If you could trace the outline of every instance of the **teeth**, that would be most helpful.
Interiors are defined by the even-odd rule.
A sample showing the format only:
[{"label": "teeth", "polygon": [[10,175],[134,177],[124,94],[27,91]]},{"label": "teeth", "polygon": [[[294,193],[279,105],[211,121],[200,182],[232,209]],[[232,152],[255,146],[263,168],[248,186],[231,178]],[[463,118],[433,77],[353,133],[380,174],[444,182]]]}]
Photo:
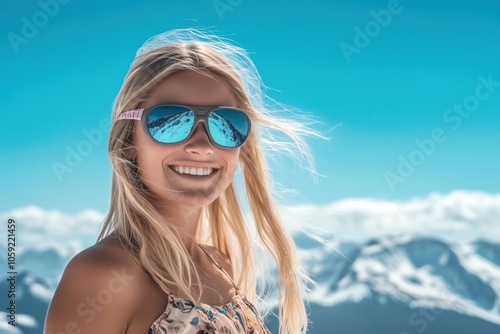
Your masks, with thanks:
[{"label": "teeth", "polygon": [[209,175],[213,172],[213,168],[198,168],[190,167],[176,166],[172,166],[177,173],[184,174],[197,175],[201,176],[205,175]]}]

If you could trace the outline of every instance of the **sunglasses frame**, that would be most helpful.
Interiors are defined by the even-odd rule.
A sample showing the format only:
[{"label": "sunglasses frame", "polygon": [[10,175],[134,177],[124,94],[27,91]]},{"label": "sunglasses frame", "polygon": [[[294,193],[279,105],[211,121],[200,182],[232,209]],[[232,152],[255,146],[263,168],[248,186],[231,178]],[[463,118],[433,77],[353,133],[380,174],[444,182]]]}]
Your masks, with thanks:
[{"label": "sunglasses frame", "polygon": [[[247,140],[251,130],[251,120],[248,114],[243,110],[235,107],[227,106],[221,106],[205,107],[185,105],[169,104],[160,104],[162,105],[157,105],[147,108],[142,108],[130,110],[120,113],[116,119],[117,120],[121,120],[125,119],[132,120],[140,120],[143,131],[153,140],[158,143],[164,145],[174,145],[181,144],[189,140],[194,132],[199,122],[205,123],[204,124],[206,132],[212,145],[222,149],[236,149],[242,146]],[[190,109],[194,114],[194,123],[189,133],[185,139],[179,142],[173,143],[165,143],[157,141],[149,132],[147,122],[149,115],[153,109],[158,108],[159,107],[178,107]],[[233,110],[241,112],[248,118],[248,134],[243,142],[239,146],[233,147],[222,146],[216,143],[211,134],[208,124],[208,119],[211,113],[216,110]]]}]

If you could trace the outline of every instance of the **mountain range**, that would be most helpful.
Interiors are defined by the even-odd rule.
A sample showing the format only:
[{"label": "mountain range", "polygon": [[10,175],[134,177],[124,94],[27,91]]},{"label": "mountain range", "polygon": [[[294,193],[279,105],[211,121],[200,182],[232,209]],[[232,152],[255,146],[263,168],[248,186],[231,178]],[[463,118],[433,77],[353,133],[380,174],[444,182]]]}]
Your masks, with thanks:
[{"label": "mountain range", "polygon": [[[328,334],[345,334],[386,333],[405,334],[422,333],[433,334],[500,333],[500,243],[482,239],[466,243],[454,243],[423,235],[404,235],[377,237],[359,243],[342,241],[332,237],[327,239],[313,238],[307,232],[294,232],[294,239],[299,249],[299,255],[307,271],[316,284],[310,285],[306,296],[310,322],[309,333]],[[0,333],[41,334],[48,305],[66,264],[79,251],[77,245],[59,245],[42,249],[28,248],[18,255],[20,261],[17,279],[16,295],[17,309],[17,327],[12,327],[1,320]],[[277,300],[275,291],[271,291],[261,308],[267,313],[266,322],[273,333],[277,333],[278,324],[275,316]],[[0,283],[0,295],[6,296],[9,283],[4,276]],[[3,320],[7,316],[2,310]],[[270,278],[277,277],[271,272]]]}]

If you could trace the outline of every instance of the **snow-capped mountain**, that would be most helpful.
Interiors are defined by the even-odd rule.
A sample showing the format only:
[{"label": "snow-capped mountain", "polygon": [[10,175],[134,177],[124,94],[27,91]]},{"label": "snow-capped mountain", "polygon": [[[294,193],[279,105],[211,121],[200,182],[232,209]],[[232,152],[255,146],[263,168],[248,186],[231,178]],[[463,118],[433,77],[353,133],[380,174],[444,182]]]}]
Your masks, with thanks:
[{"label": "snow-capped mountain", "polygon": [[[500,333],[500,223],[500,195],[476,191],[457,190],[446,194],[434,193],[404,201],[392,201],[369,198],[347,198],[325,205],[304,204],[281,208],[280,214],[299,248],[299,255],[309,273],[317,283],[306,296],[309,302],[310,334],[361,334],[368,333],[421,334]],[[20,238],[17,245],[16,269],[18,273],[18,328],[0,321],[0,333],[40,333],[50,298],[68,261],[78,252],[94,243],[106,214],[91,209],[72,214],[30,206],[0,213],[3,222],[12,217],[18,222]],[[259,306],[264,312],[276,306],[276,297],[273,292]],[[271,315],[267,321],[273,333],[277,333],[276,319]],[[0,295],[5,297],[6,281],[3,275],[0,286]],[[0,252],[0,265],[6,268],[6,252]],[[6,250],[5,239],[0,239],[0,248]],[[266,262],[259,259],[259,264],[265,266]],[[0,313],[6,320],[3,308]],[[311,237],[312,233],[321,237]]]},{"label": "snow-capped mountain", "polygon": [[[371,240],[346,256],[350,261],[344,259],[340,268],[335,271],[335,275],[325,275],[325,270],[318,270],[321,274],[316,278],[320,285],[311,295],[311,300],[324,306],[331,306],[353,298],[361,298],[369,294],[371,290],[404,302],[413,302],[415,306],[432,306],[438,304],[442,307],[458,310],[500,324],[499,300],[500,292],[500,268],[493,262],[476,253],[477,243],[470,245],[450,245],[440,240],[408,236],[392,238],[389,237]],[[325,266],[333,260],[326,251],[319,261]],[[495,245],[481,241],[482,247],[494,248]],[[326,298],[323,289],[330,292]],[[345,291],[352,291],[353,295]]]},{"label": "snow-capped mountain", "polygon": [[[7,315],[2,308],[0,315],[3,319],[0,323],[0,333],[19,334],[17,333],[32,334],[41,334],[43,331],[43,327],[48,306],[53,295],[53,290],[47,285],[43,279],[27,271],[21,271],[16,276],[16,283],[15,298],[11,298],[16,302],[16,318],[15,322],[16,326],[9,325]],[[8,299],[3,297],[7,297],[9,289],[10,283],[4,275],[0,283],[0,292],[3,301]]]},{"label": "snow-capped mountain", "polygon": [[357,246],[350,243],[330,242],[326,245],[311,239],[299,234],[295,239],[300,248],[301,257],[317,285],[309,292],[311,333],[421,333],[425,330],[429,333],[500,333],[500,245],[483,240],[467,244],[451,244],[438,239],[419,236],[384,237],[370,240]]},{"label": "snow-capped mountain", "polygon": [[[500,333],[500,244],[485,240],[481,240],[466,244],[455,244],[423,236],[403,236],[376,238],[360,244],[329,239],[325,244],[299,232],[293,236],[299,248],[299,254],[309,273],[317,283],[308,294],[310,317],[310,333],[326,334],[335,333],[395,333],[399,334],[420,333],[476,333],[487,334]],[[24,333],[40,333],[53,290],[44,280],[28,272],[24,271],[18,275],[18,297],[19,328]],[[51,266],[50,272],[58,271],[62,273],[67,260],[73,256],[60,251],[45,248],[25,250],[24,268],[41,268],[44,261]],[[268,322],[272,331],[277,328],[276,319],[269,315]],[[1,325],[0,333],[18,333],[14,329]],[[5,296],[7,282],[2,278],[0,293]],[[270,300],[268,305],[276,305],[275,301]]]}]

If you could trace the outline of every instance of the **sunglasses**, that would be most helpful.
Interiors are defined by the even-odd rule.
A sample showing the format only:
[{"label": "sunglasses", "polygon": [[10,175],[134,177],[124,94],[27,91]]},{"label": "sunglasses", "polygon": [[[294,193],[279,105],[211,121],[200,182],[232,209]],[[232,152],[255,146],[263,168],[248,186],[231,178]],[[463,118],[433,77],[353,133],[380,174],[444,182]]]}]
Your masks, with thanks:
[{"label": "sunglasses", "polygon": [[130,120],[141,120],[143,130],[154,140],[159,143],[168,145],[179,144],[188,140],[192,134],[198,122],[203,122],[207,131],[211,143],[219,148],[232,149],[242,146],[248,137],[250,130],[250,117],[242,110],[231,107],[202,107],[175,105],[158,105],[148,108],[135,109],[123,112],[117,118],[117,120],[127,119]]}]

